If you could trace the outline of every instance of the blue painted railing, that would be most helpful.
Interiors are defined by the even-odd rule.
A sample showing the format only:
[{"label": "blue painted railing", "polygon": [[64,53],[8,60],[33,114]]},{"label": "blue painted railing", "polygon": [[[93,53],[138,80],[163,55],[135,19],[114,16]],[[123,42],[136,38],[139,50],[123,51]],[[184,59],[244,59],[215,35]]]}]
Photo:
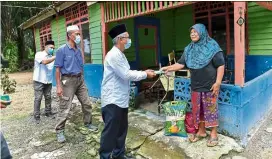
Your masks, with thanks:
[{"label": "blue painted railing", "polygon": [[[268,113],[272,106],[272,69],[262,75],[246,83],[244,87],[236,86],[234,85],[222,84],[218,99],[219,109],[219,131],[236,138],[240,140],[243,145],[247,145],[247,136],[251,129],[258,126],[258,122],[262,120]],[[175,85],[174,96],[175,100],[181,100],[189,102],[189,107],[191,107],[191,96],[190,79],[186,78],[175,78]]]}]

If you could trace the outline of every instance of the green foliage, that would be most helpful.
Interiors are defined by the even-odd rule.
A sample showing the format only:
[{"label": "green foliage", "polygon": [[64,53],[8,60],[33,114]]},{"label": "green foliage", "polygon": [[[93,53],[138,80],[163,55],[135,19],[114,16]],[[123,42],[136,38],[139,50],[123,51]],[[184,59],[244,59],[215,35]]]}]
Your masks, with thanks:
[{"label": "green foliage", "polygon": [[[52,4],[52,2],[48,1],[5,1],[1,2],[1,5],[16,6],[23,6],[21,7],[11,7],[1,6],[1,20],[3,37],[2,41],[8,39],[17,40],[20,35],[18,35],[18,29],[17,31],[18,26],[30,18],[38,13],[43,9],[41,8],[45,8]],[[26,8],[28,7],[38,7],[36,8]]]},{"label": "green foliage", "polygon": [[2,69],[1,72],[2,72],[1,77],[1,87],[5,95],[6,94],[14,93],[16,88],[16,84],[17,84],[15,80],[10,80],[9,77],[9,69]]},{"label": "green foliage", "polygon": [[3,51],[5,59],[7,59],[9,62],[9,68],[11,72],[14,72],[18,70],[18,47],[16,42],[11,40],[7,40],[4,46]]},{"label": "green foliage", "polygon": [[28,60],[34,60],[35,56],[35,55],[34,51],[30,48],[28,46]]},{"label": "green foliage", "polygon": [[[32,31],[33,28],[31,27],[26,30],[21,30],[18,26],[40,12],[45,8],[54,3],[55,2],[49,1],[2,1],[1,4],[1,38],[2,42],[9,41],[15,41],[17,45],[17,50],[19,50],[16,59],[16,65],[12,65],[15,63],[9,61],[12,66],[11,70],[14,71],[19,67],[18,64],[23,65],[23,60],[29,59],[28,58],[29,51],[28,47],[34,50],[34,39]],[[4,48],[9,47],[5,45],[9,43],[3,43],[1,48],[1,52],[4,52]],[[15,55],[15,52],[9,52],[13,55]],[[21,7],[14,7],[16,6],[23,6]],[[30,7],[36,7],[34,8],[28,8]]]}]

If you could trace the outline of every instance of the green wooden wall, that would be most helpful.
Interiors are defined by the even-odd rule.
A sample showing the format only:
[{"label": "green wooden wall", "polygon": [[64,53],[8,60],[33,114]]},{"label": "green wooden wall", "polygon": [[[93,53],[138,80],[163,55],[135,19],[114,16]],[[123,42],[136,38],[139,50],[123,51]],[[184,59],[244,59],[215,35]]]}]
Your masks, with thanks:
[{"label": "green wooden wall", "polygon": [[90,40],[92,63],[95,64],[102,64],[103,60],[102,41],[102,37],[101,18],[101,10],[100,5],[101,4],[97,3],[92,5],[89,7],[89,20],[90,36]]},{"label": "green wooden wall", "polygon": [[254,2],[248,2],[248,24],[249,44],[249,54],[252,55],[272,55],[272,11],[270,11],[258,5]]},{"label": "green wooden wall", "polygon": [[52,39],[55,43],[55,48],[59,48],[62,45],[66,43],[66,30],[65,17],[63,16],[59,16],[58,19],[56,18],[51,21],[51,29]]},{"label": "green wooden wall", "polygon": [[161,41],[161,45],[162,55],[165,56],[173,50],[184,50],[184,49],[191,41],[189,33],[189,29],[193,24],[193,12],[192,5],[188,5],[188,6],[181,7],[175,10],[170,10],[162,12],[157,13],[155,16],[160,19],[160,27],[161,31],[160,33]]},{"label": "green wooden wall", "polygon": [[190,33],[189,28],[194,25],[193,18],[193,10],[192,5],[190,5],[182,7],[182,9],[178,9],[175,13],[175,29],[174,27],[175,33],[174,35],[175,39],[175,49],[178,50],[184,50],[184,49],[191,41],[190,37]]},{"label": "green wooden wall", "polygon": [[40,42],[40,33],[39,28],[35,28],[35,42],[36,52],[41,51]]}]

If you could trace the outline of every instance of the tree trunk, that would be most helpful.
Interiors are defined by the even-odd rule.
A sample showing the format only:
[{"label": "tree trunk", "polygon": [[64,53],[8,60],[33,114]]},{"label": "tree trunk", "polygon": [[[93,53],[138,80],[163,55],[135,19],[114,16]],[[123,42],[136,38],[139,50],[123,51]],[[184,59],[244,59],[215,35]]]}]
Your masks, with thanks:
[{"label": "tree trunk", "polygon": [[19,28],[17,28],[18,38],[17,40],[18,44],[19,58],[19,62],[18,60],[20,67],[21,67],[23,63],[23,58],[24,60],[26,56],[25,55],[24,39],[23,31]]}]

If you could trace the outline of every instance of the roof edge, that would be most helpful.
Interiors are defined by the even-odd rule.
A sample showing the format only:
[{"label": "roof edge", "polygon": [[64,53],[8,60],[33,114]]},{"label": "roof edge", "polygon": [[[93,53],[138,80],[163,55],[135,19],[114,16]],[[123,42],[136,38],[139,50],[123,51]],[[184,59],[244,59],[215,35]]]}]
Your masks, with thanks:
[{"label": "roof edge", "polygon": [[[40,12],[36,15],[32,17],[25,22],[20,25],[19,28],[23,30],[29,28],[37,23],[38,23],[46,19],[51,16],[55,15],[59,12],[79,2],[75,1],[76,2],[69,1],[67,2],[62,3],[59,5],[51,5],[46,8]],[[88,7],[89,6],[97,2],[87,2]]]}]

